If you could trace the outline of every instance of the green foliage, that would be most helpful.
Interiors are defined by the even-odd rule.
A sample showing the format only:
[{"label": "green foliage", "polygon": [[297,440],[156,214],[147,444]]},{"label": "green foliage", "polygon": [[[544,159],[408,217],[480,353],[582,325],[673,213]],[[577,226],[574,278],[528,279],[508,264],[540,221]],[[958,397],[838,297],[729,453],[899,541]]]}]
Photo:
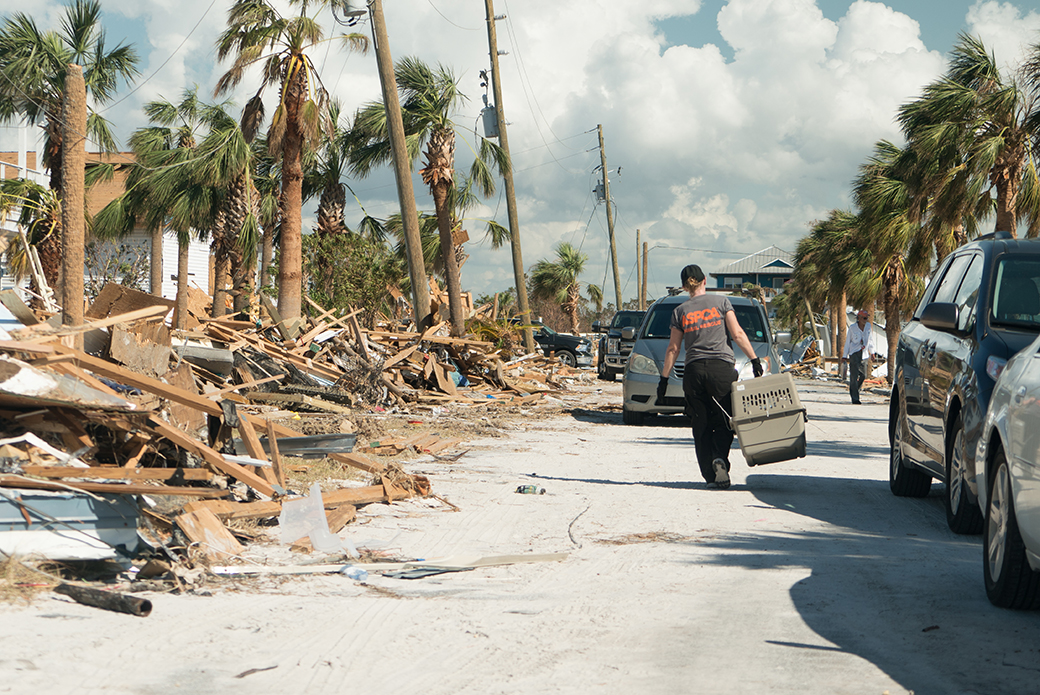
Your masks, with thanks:
[{"label": "green foliage", "polygon": [[403,262],[383,244],[371,241],[357,234],[348,233],[329,236],[313,234],[304,236],[304,267],[310,279],[308,289],[310,297],[318,304],[328,309],[362,309],[361,317],[367,325],[372,325],[376,314],[381,311],[389,315],[393,314],[394,301],[388,287],[398,287],[399,280],[406,272]]}]

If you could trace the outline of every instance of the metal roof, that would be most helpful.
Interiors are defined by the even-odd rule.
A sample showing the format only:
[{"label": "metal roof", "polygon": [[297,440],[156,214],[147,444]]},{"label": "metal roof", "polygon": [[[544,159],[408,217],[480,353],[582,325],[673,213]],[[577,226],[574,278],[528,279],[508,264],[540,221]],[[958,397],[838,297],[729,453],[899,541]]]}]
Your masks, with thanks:
[{"label": "metal roof", "polygon": [[714,277],[725,275],[749,275],[753,274],[776,275],[788,275],[792,273],[794,268],[794,254],[774,246],[770,246],[766,249],[745,257],[708,274]]}]

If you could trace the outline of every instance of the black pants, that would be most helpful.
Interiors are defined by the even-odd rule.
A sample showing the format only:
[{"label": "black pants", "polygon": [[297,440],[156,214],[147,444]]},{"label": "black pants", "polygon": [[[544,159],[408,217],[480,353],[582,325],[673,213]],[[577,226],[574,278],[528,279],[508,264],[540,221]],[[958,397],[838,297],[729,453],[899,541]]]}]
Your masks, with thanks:
[{"label": "black pants", "polygon": [[849,366],[849,385],[851,401],[856,404],[860,403],[859,390],[865,378],[865,373],[860,350],[850,353],[848,360]]},{"label": "black pants", "polygon": [[705,359],[686,363],[683,384],[687,408],[691,418],[696,453],[701,474],[707,482],[715,482],[713,460],[721,457],[726,463],[726,470],[730,469],[729,452],[735,435],[729,426],[728,417],[732,415],[731,390],[737,376],[733,363],[717,359]]}]

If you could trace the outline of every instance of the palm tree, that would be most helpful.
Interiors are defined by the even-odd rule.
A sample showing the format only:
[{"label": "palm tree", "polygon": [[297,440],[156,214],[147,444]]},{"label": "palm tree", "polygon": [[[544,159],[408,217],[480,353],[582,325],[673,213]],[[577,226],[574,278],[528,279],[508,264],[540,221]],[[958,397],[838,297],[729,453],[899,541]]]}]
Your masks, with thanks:
[{"label": "palm tree", "polygon": [[[402,95],[402,111],[409,156],[414,163],[425,144],[426,165],[420,172],[433,197],[440,241],[442,259],[448,292],[452,335],[460,336],[465,332],[457,246],[453,238],[461,229],[452,198],[456,186],[455,161],[455,126],[450,117],[465,98],[458,90],[457,80],[448,68],[439,65],[436,71],[412,56],[399,61],[395,69],[396,82]],[[381,102],[372,102],[362,107],[355,118],[354,135],[357,142],[351,153],[352,166],[358,175],[365,176],[376,166],[388,162],[391,156],[385,109]],[[502,148],[483,138],[470,173],[470,181],[484,197],[493,194],[495,187],[492,166],[503,172],[509,164]]]},{"label": "palm tree", "polygon": [[31,289],[36,295],[43,296],[43,291],[31,269],[30,249],[50,248],[55,246],[47,243],[50,236],[60,236],[60,203],[54,191],[28,179],[0,179],[0,214],[5,218],[16,209],[19,213],[18,224],[25,232],[28,248],[19,239],[8,247],[6,255],[9,271],[19,280],[27,275],[31,276]]},{"label": "palm tree", "polygon": [[[308,6],[329,4],[310,0],[290,0],[290,5],[300,5],[300,15],[284,17],[268,0],[236,0],[228,12],[227,30],[217,40],[218,57],[222,60],[233,55],[233,65],[218,81],[216,94],[228,93],[240,83],[249,67],[262,62],[262,83],[246,106],[242,121],[246,130],[261,121],[263,116],[263,93],[267,87],[278,85],[279,99],[268,133],[269,150],[280,158],[282,179],[278,310],[287,319],[300,317],[302,307],[302,164],[305,148],[317,146],[320,131],[329,126],[327,92],[307,51],[324,40],[324,31],[314,17],[307,16]],[[359,33],[341,36],[345,45],[352,50],[367,50],[367,38]]]},{"label": "palm tree", "polygon": [[915,222],[910,212],[912,198],[909,185],[901,178],[899,166],[901,149],[886,141],[876,142],[874,153],[860,169],[854,184],[854,195],[860,210],[860,245],[871,253],[871,274],[862,280],[868,293],[881,299],[884,307],[888,348],[888,378],[890,382],[894,376],[894,357],[900,330],[902,312],[908,304],[907,282],[916,275],[922,275],[929,268],[932,241],[922,230],[921,224]]},{"label": "palm tree", "polygon": [[579,278],[589,257],[565,241],[555,247],[557,259],[554,263],[544,259],[537,262],[531,272],[532,294],[536,299],[546,299],[558,302],[570,319],[572,333],[577,334],[579,330],[578,312],[581,299],[580,292],[581,284]]},{"label": "palm tree", "polygon": [[[42,31],[30,15],[17,13],[8,18],[0,30],[0,123],[10,123],[20,119],[43,126],[46,136],[42,164],[50,170],[50,189],[60,192],[63,151],[62,124],[63,95],[68,64],[82,65],[87,93],[92,104],[104,104],[112,98],[120,81],[128,81],[136,75],[137,54],[131,46],[122,44],[111,50],[106,50],[105,37],[100,20],[100,3],[96,0],[75,0],[65,8],[60,31]],[[38,249],[46,279],[53,288],[57,282],[61,266],[60,233],[48,235]],[[106,152],[118,149],[107,122],[88,105],[87,135]]]},{"label": "palm tree", "polygon": [[928,153],[940,166],[936,167],[926,188],[935,200],[935,212],[943,222],[957,226],[969,211],[984,210],[995,192],[996,230],[1015,234],[1019,219],[1028,220],[1031,231],[1037,229],[1040,208],[1037,172],[1029,157],[1034,123],[1037,119],[1034,100],[1028,89],[1015,80],[1002,74],[994,57],[978,38],[962,34],[953,50],[946,74],[939,80],[927,86],[922,97],[901,107],[899,119],[911,147],[919,153]]}]

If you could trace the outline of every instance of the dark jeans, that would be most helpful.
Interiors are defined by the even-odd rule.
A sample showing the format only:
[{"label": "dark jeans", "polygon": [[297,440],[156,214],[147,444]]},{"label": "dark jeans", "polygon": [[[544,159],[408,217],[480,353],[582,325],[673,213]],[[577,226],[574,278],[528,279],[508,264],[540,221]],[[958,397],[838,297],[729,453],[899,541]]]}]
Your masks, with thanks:
[{"label": "dark jeans", "polygon": [[705,359],[686,363],[683,384],[687,408],[692,420],[692,427],[697,458],[702,475],[707,482],[715,482],[715,474],[712,464],[714,459],[721,458],[726,462],[726,470],[730,469],[729,452],[735,435],[729,426],[728,417],[732,415],[731,390],[737,376],[733,363],[717,359]]},{"label": "dark jeans", "polygon": [[848,361],[849,365],[849,389],[852,403],[860,403],[859,390],[865,378],[862,360],[862,355],[860,351],[855,351],[849,355]]}]

